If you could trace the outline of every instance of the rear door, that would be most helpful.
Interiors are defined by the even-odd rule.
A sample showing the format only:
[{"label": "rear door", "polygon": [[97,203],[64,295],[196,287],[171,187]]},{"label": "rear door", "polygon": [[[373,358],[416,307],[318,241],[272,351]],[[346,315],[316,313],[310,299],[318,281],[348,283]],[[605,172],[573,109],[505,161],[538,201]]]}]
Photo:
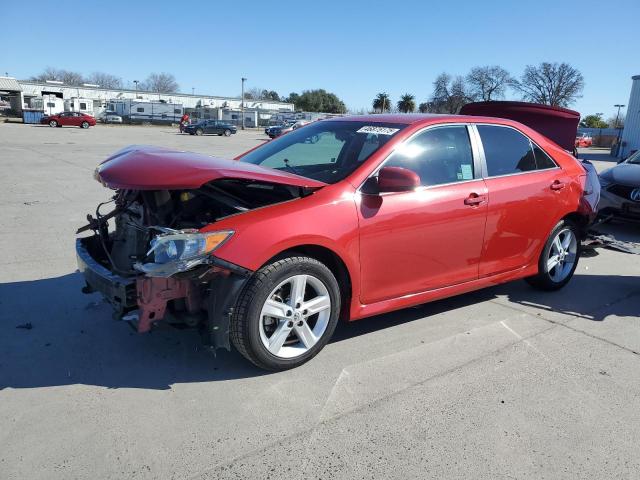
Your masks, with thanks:
[{"label": "rear door", "polygon": [[426,128],[398,146],[383,165],[406,168],[420,175],[422,186],[414,191],[359,196],[357,201],[360,227],[361,302],[367,304],[426,291],[477,279],[487,211],[486,188],[473,151],[466,125],[450,125]]},{"label": "rear door", "polygon": [[484,160],[483,173],[488,191],[488,209],[484,244],[479,273],[481,277],[522,268],[536,262],[539,251],[559,217],[562,206],[562,197],[569,194],[569,178],[545,152],[522,133],[513,127],[497,125],[477,124],[475,131]]}]

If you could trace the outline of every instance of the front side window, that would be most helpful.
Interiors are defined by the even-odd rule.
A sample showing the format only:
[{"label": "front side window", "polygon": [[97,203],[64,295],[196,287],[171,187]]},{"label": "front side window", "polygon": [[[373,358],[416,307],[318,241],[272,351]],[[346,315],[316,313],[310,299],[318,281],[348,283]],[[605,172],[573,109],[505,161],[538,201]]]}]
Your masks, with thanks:
[{"label": "front side window", "polygon": [[240,158],[241,161],[286,171],[328,183],[334,183],[343,179],[356,169],[368,158],[377,151],[407,125],[402,124],[365,122],[359,121],[331,120],[316,122],[290,132],[269,142]]},{"label": "front side window", "polygon": [[478,125],[478,129],[484,150],[488,173],[488,176],[499,176],[536,170],[536,160],[529,139],[519,132],[514,129],[507,127],[488,125]]},{"label": "front side window", "polygon": [[385,163],[384,166],[392,166],[405,168],[413,171],[419,175],[422,186],[431,186],[472,180],[474,175],[473,157],[468,132],[466,126],[446,126],[428,129],[399,146]]}]

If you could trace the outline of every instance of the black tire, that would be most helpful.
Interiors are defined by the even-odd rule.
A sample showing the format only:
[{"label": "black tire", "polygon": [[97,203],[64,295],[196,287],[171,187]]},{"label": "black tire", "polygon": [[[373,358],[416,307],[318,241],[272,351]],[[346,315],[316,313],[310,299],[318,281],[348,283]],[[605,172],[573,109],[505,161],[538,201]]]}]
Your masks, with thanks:
[{"label": "black tire", "polygon": [[202,129],[197,129],[195,132],[196,135],[198,136],[202,136],[204,132],[203,131]]},{"label": "black tire", "polygon": [[[541,253],[538,263],[538,268],[539,274],[525,279],[530,285],[537,289],[547,291],[553,291],[558,290],[565,286],[571,279],[577,267],[581,253],[580,238],[580,230],[574,223],[568,220],[561,220],[552,230]],[[571,230],[575,236],[577,244],[574,263],[567,275],[561,281],[555,281],[547,268],[547,261],[549,257],[553,242],[557,235],[565,229]]]},{"label": "black tire", "polygon": [[58,127],[58,122],[56,120],[52,120],[49,122],[49,126],[52,127]]},{"label": "black tire", "polygon": [[90,128],[89,127],[89,126],[88,122],[84,121],[81,124],[81,128],[86,129]]},{"label": "black tire", "polygon": [[[230,323],[230,335],[231,341],[237,350],[246,358],[260,368],[273,371],[279,371],[294,368],[301,365],[317,355],[330,339],[336,327],[339,318],[341,297],[339,286],[333,274],[324,264],[313,258],[301,256],[294,256],[280,259],[259,269],[247,283],[240,295]],[[260,336],[260,314],[264,304],[274,288],[291,276],[301,274],[312,275],[321,281],[328,290],[331,303],[330,316],[326,329],[315,345],[301,355],[293,358],[284,358],[273,355],[264,345]]]},{"label": "black tire", "polygon": [[229,137],[231,134],[231,130],[227,129],[225,129],[223,133],[225,135],[223,136]]}]

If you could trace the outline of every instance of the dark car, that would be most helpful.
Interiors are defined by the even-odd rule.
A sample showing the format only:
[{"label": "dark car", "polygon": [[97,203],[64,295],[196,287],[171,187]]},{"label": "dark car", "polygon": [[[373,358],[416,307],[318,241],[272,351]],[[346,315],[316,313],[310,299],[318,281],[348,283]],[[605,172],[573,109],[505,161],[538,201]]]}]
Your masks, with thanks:
[{"label": "dark car", "polygon": [[602,187],[602,196],[600,206],[600,213],[604,215],[609,215],[636,220],[640,220],[640,150],[625,160],[620,162],[617,166],[603,171],[600,175],[600,183]]},{"label": "dark car", "polygon": [[62,113],[44,116],[40,121],[41,124],[47,124],[52,127],[75,126],[85,129],[96,125],[96,121],[94,117],[80,112],[62,112]]},{"label": "dark car", "polygon": [[237,133],[237,128],[233,125],[227,122],[219,120],[205,120],[191,125],[187,125],[184,129],[185,132],[193,135],[214,134],[228,136]]}]

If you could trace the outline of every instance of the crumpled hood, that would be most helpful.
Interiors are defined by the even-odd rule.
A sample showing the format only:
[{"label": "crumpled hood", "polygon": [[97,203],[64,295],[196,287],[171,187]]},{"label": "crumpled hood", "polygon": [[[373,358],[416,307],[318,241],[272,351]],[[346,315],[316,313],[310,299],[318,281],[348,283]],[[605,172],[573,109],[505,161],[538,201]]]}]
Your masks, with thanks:
[{"label": "crumpled hood", "polygon": [[629,186],[640,186],[640,165],[636,164],[622,163],[601,173],[600,176],[606,180],[616,184],[619,184]]},{"label": "crumpled hood", "polygon": [[235,160],[230,160],[188,152],[172,150],[154,146],[132,145],[117,152],[100,164],[96,170],[95,177],[104,185],[113,189],[151,190],[168,189],[196,189],[209,182],[224,178],[242,179],[310,188],[321,188],[327,184],[294,174]]}]

